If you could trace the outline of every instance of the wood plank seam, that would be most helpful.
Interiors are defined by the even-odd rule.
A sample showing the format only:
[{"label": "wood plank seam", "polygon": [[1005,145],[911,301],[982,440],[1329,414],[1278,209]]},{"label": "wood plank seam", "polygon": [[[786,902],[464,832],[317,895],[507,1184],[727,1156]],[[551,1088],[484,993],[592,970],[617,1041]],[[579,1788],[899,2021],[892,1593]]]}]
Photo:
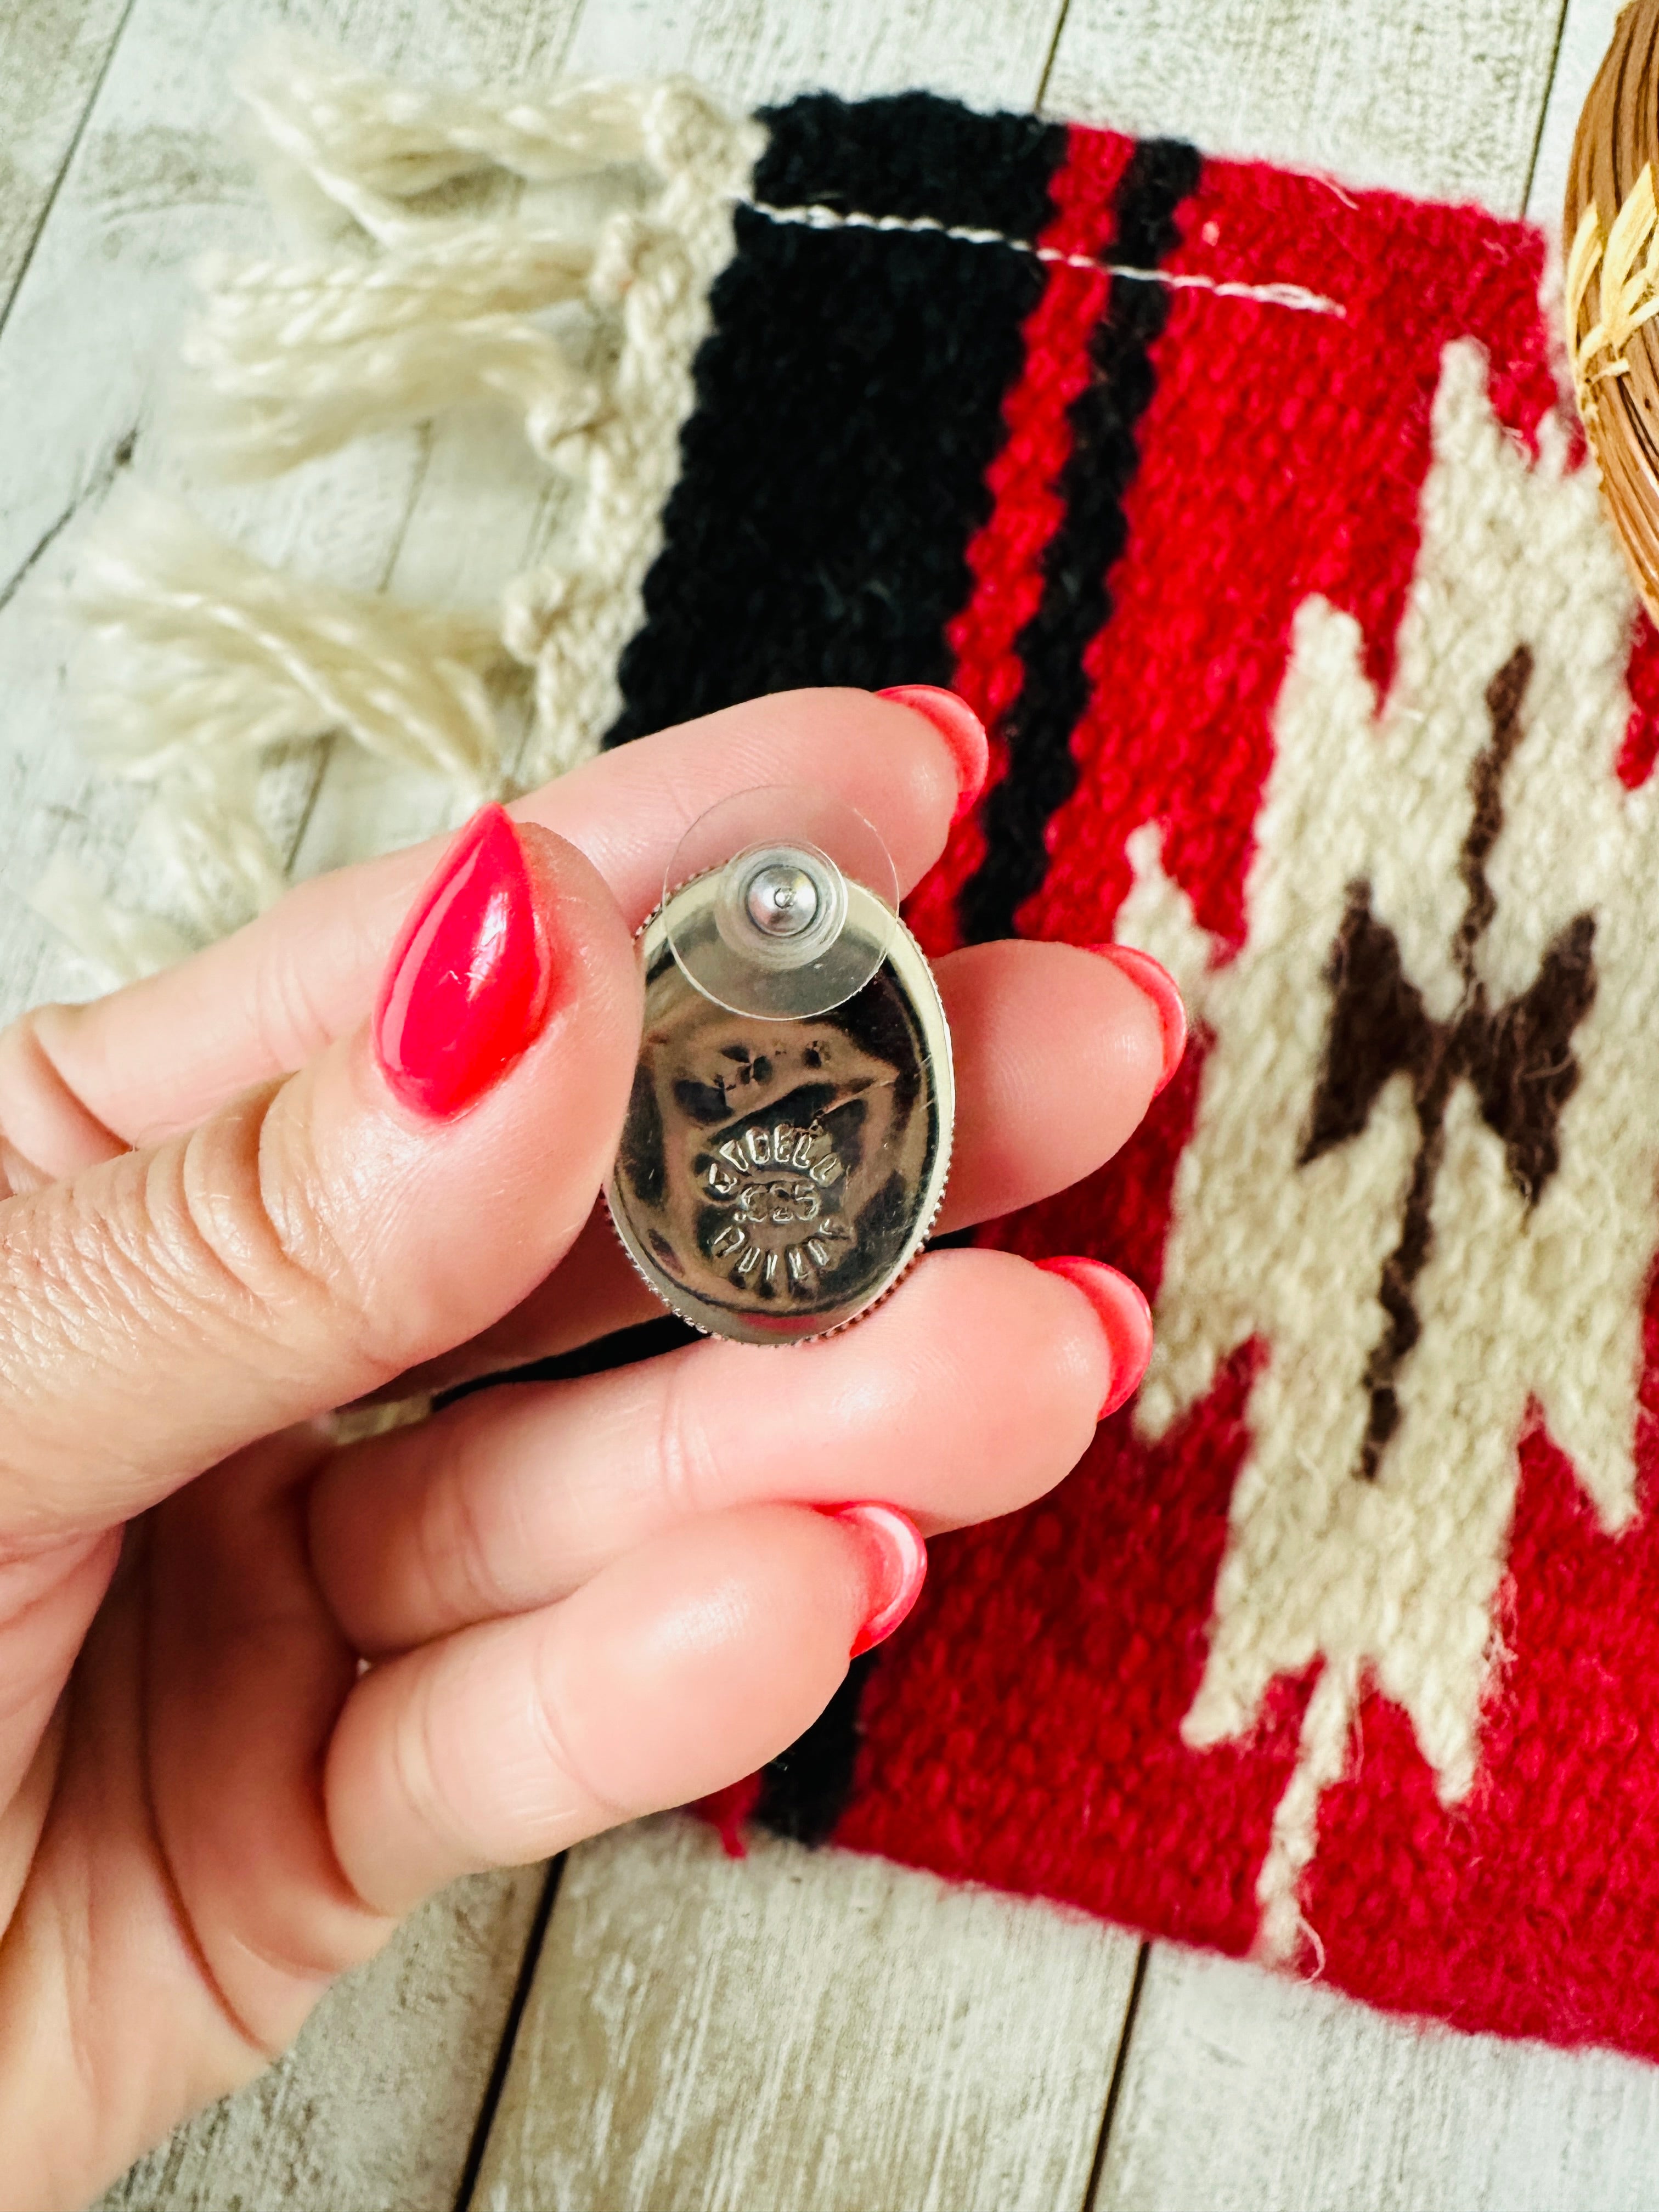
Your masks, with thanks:
[{"label": "wood plank seam", "polygon": [[1033,105],[1036,111],[1041,112],[1044,111],[1048,85],[1069,13],[1072,0],[1061,0],[1046,54],[1043,60]]},{"label": "wood plank seam", "polygon": [[1100,2129],[1079,2212],[1097,2212],[1097,2203],[1120,2095],[1127,2071],[1152,1949],[1151,1942],[1143,1940],[1139,1948],[1132,1983],[1103,2109]]},{"label": "wood plank seam", "polygon": [[521,1954],[514,1990],[456,2190],[453,2212],[471,2212],[478,2178],[522,2019],[534,1979],[568,1857],[563,1852],[548,1863],[542,1889]]},{"label": "wood plank seam", "polygon": [[118,438],[105,459],[97,465],[35,541],[31,548],[0,586],[0,615],[4,612],[20,589],[86,506],[100,502],[112,489],[118,477],[130,465],[138,434],[136,423]]},{"label": "wood plank seam", "polygon": [[1521,202],[1523,210],[1529,202],[1548,118],[1550,96],[1560,64],[1563,36],[1571,0],[1561,0],[1557,22],[1555,37],[1544,82],[1537,122]]},{"label": "wood plank seam", "polygon": [[80,115],[44,200],[27,246],[21,259],[7,296],[0,305],[0,337],[3,337],[14,306],[26,278],[40,240],[50,220],[65,179],[74,163],[87,128],[130,21],[137,0],[128,0],[92,83]]}]

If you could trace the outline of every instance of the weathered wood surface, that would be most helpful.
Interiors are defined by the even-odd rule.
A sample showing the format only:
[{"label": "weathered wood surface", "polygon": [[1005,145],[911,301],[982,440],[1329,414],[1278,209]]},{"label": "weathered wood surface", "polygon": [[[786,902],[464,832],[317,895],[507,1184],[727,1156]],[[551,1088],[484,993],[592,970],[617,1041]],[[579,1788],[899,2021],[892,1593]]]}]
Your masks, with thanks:
[{"label": "weathered wood surface", "polygon": [[1550,80],[1561,10],[1559,0],[1297,0],[1293,6],[1255,0],[1071,0],[1044,100],[1051,112],[1143,132],[1165,132],[1193,139],[1207,149],[1330,170],[1353,182],[1388,185],[1421,195],[1476,200],[1509,215],[1520,212]]},{"label": "weathered wood surface", "polygon": [[456,1884],[409,1919],[378,1959],[334,1985],[286,2057],[244,2092],[214,2106],[139,2163],[100,2202],[104,2212],[451,2212],[547,1871],[538,1867],[504,1876],[473,1876]]},{"label": "weathered wood surface", "polygon": [[1097,2197],[1102,2212],[1646,2212],[1659,2201],[1659,2069],[1605,2053],[1567,2054],[1547,2046],[1468,2037],[1389,2019],[1316,1987],[1269,1976],[1249,1966],[1157,1946],[1140,1995]]},{"label": "weathered wood surface", "polygon": [[488,2212],[1048,2212],[1083,2203],[1133,1976],[1137,1947],[1103,1925],[842,1851],[812,1854],[762,1837],[744,1863],[728,1861],[711,1831],[684,1816],[666,1816],[586,1845],[570,1856],[473,2203]]},{"label": "weathered wood surface", "polygon": [[1527,216],[1554,234],[1560,223],[1571,148],[1579,113],[1610,40],[1623,0],[1569,0],[1561,25],[1555,65],[1539,135],[1537,153],[1525,204]]},{"label": "weathered wood surface", "polygon": [[568,56],[572,70],[618,75],[686,70],[735,105],[751,106],[822,87],[862,96],[922,85],[986,108],[1029,109],[1036,104],[1065,0],[586,0]]},{"label": "weathered wood surface", "polygon": [[0,19],[0,325],[52,203],[127,14],[128,0],[36,0],[36,4],[9,7]]}]

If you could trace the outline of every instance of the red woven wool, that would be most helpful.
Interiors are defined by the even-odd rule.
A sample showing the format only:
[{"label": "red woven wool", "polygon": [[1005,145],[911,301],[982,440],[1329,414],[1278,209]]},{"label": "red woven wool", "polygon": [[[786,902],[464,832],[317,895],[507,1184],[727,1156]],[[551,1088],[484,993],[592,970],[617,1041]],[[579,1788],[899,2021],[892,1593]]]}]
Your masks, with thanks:
[{"label": "red woven wool", "polygon": [[[1625,585],[1559,401],[1540,305],[1541,236],[1471,210],[1420,205],[1251,165],[1210,162],[1179,211],[1168,319],[1157,337],[1107,619],[1086,648],[1087,705],[1071,737],[1077,788],[1049,817],[1044,880],[1018,911],[1024,933],[1089,942],[1118,931],[1177,969],[1196,1020],[1188,1063],[1122,1156],[1090,1183],[989,1232],[1018,1251],[1096,1253],[1133,1272],[1156,1301],[1164,1360],[1061,1491],[1028,1514],[939,1542],[929,1591],[868,1685],[855,1786],[837,1841],[1086,1908],[1151,1931],[1304,1965],[1372,2001],[1485,2028],[1659,2051],[1650,1961],[1659,1920],[1659,1538],[1649,1516],[1659,1371],[1653,1145],[1639,1133],[1659,945],[1644,916],[1659,722],[1659,645]],[[999,731],[1034,674],[1021,650],[1062,507],[1056,486],[1103,279],[1062,266],[1029,320],[988,520],[969,548],[973,592],[951,630],[960,686]],[[1106,242],[1125,143],[1079,131],[1055,187],[1055,239]],[[983,823],[965,825],[911,911],[935,949],[957,941],[957,898],[989,852]],[[1336,301],[1340,316],[1217,295],[1212,284],[1273,282]],[[1020,772],[1000,742],[993,775]]]},{"label": "red woven wool", "polygon": [[[1008,438],[986,477],[994,501],[989,518],[966,550],[975,593],[947,632],[956,662],[953,685],[980,714],[992,737],[992,777],[1007,767],[1001,722],[1018,696],[1024,672],[1016,641],[1041,600],[1041,559],[1061,516],[1059,478],[1072,445],[1066,411],[1089,378],[1087,338],[1101,313],[1109,281],[1099,269],[1077,265],[1085,257],[1105,257],[1112,243],[1112,202],[1133,143],[1112,132],[1073,133],[1069,157],[1050,187],[1056,216],[1037,242],[1047,252],[1079,258],[1054,264],[1051,279],[1022,332],[1026,356],[1021,379],[1004,404]],[[913,895],[908,911],[910,924],[936,953],[960,942],[955,902],[964,883],[986,856],[984,835],[976,814],[965,821],[940,863]]]},{"label": "red woven wool", "polygon": [[1638,617],[1626,673],[1632,708],[1618,764],[1620,777],[1628,788],[1638,789],[1648,779],[1659,758],[1659,633],[1644,611]]}]

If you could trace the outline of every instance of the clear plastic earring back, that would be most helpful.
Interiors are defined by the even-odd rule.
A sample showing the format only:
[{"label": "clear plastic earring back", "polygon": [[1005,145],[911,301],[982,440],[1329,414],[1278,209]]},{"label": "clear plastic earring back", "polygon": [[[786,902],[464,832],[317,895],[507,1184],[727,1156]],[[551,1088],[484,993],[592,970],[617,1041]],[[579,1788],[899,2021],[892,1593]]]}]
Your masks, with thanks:
[{"label": "clear plastic earring back", "polygon": [[689,829],[672,858],[665,878],[662,927],[679,969],[705,998],[738,1014],[764,1019],[810,1019],[846,1002],[871,981],[890,951],[897,927],[897,879],[891,859],[877,831],[854,808],[828,793],[804,787],[773,786],[738,793],[708,810]]}]

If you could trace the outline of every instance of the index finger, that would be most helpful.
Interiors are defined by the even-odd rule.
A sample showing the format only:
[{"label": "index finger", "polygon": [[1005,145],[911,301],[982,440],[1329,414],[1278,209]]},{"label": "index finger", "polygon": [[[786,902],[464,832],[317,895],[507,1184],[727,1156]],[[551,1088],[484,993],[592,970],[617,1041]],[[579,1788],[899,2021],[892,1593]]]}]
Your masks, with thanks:
[{"label": "index finger", "polygon": [[[0,1126],[19,1152],[55,1176],[92,1163],[103,1131],[126,1145],[149,1144],[191,1127],[249,1086],[298,1068],[364,1016],[388,945],[445,841],[437,840],[302,883],[267,914],[177,967],[81,1007],[43,1007],[0,1039]],[[665,868],[689,824],[722,798],[765,784],[816,785],[857,807],[880,831],[906,891],[937,858],[962,795],[983,776],[983,741],[952,744],[926,714],[861,690],[812,689],[751,701],[601,755],[514,804],[514,816],[541,823],[586,853],[634,927],[659,902]],[[81,1115],[41,1104],[41,1059]],[[53,1126],[36,1135],[29,1122],[36,1112]]]}]

